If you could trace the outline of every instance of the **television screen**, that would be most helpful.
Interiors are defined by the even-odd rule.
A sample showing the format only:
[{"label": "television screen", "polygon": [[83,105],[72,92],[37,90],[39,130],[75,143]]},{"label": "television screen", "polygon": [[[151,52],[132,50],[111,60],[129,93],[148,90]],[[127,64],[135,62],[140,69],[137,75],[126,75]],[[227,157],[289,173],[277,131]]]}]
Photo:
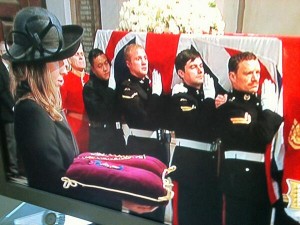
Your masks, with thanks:
[{"label": "television screen", "polygon": [[[56,211],[88,220],[102,225],[167,224],[174,225],[186,223],[181,221],[194,221],[188,224],[197,224],[196,220],[207,221],[203,224],[215,224],[222,219],[222,196],[219,188],[220,166],[220,142],[210,136],[210,119],[205,119],[215,115],[211,112],[205,112],[201,130],[198,126],[198,121],[191,121],[190,114],[185,118],[176,116],[177,111],[172,104],[174,100],[171,96],[186,91],[180,85],[182,77],[177,72],[175,67],[177,54],[187,49],[200,54],[204,69],[211,77],[217,93],[224,94],[231,88],[227,72],[227,61],[231,54],[247,49],[261,53],[265,51],[255,49],[252,39],[245,37],[197,35],[182,35],[123,32],[99,30],[95,38],[94,47],[103,50],[111,64],[111,73],[114,80],[116,89],[125,91],[120,97],[124,101],[122,107],[122,123],[117,125],[124,133],[126,145],[132,147],[123,152],[109,151],[104,153],[100,151],[94,152],[86,151],[79,154],[68,169],[65,176],[61,177],[61,186],[69,194],[64,196],[30,187],[26,182],[26,172],[21,158],[19,162],[25,179],[13,178],[7,175],[9,168],[7,151],[2,138],[0,168],[0,194]],[[161,77],[162,85],[161,90],[162,104],[158,114],[152,111],[155,120],[150,120],[153,124],[146,123],[149,129],[143,129],[138,125],[142,120],[137,111],[129,111],[136,106],[129,101],[139,94],[141,98],[148,99],[142,91],[138,90],[131,92],[136,87],[127,81],[131,79],[124,55],[124,49],[131,44],[138,44],[144,48],[149,62],[149,86],[154,89],[155,78],[158,73]],[[181,112],[192,112],[197,107],[191,102],[195,101],[182,95],[178,99],[181,104],[179,108]],[[262,48],[270,49],[266,39],[257,37],[254,42],[266,41]],[[274,62],[261,57],[261,61],[266,66],[270,66]],[[262,75],[274,78],[274,74],[267,70]],[[151,129],[159,123],[162,129]],[[157,143],[156,147],[151,147],[153,138]],[[194,134],[194,137],[185,137],[185,133]],[[133,142],[139,143],[138,148],[134,147]],[[89,124],[93,126],[102,126],[99,124]],[[196,140],[200,135],[202,140]],[[114,138],[111,142],[118,142]],[[156,153],[153,149],[160,149]],[[129,117],[130,113],[136,116]],[[156,132],[145,132],[148,130]]]}]

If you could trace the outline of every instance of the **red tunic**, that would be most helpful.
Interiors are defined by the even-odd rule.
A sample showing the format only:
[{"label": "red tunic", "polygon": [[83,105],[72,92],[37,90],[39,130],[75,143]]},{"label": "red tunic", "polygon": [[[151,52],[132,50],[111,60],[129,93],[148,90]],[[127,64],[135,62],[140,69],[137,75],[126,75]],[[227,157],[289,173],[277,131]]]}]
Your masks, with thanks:
[{"label": "red tunic", "polygon": [[85,110],[82,93],[83,89],[83,85],[89,80],[89,75],[86,73],[82,79],[74,74],[72,71],[69,71],[67,75],[64,78],[64,83],[61,89],[62,102],[63,108],[66,112],[66,116],[70,126],[75,136],[80,152],[84,152],[88,151],[89,135],[89,123],[87,115]]}]

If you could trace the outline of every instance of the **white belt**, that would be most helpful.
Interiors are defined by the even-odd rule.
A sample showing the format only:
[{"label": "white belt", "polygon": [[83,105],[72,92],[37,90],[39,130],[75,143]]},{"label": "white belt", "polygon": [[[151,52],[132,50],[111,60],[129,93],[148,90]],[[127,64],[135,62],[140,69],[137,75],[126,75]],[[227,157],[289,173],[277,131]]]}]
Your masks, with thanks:
[{"label": "white belt", "polygon": [[196,141],[185,139],[180,138],[176,138],[176,146],[186,147],[195,149],[199,150],[212,151],[212,144]]},{"label": "white belt", "polygon": [[150,138],[157,139],[157,136],[156,131],[146,130],[138,129],[134,129],[130,128],[129,134],[133,136],[146,138]]},{"label": "white belt", "polygon": [[241,151],[231,150],[229,151],[225,151],[225,159],[235,159],[251,161],[258,162],[263,162],[265,161],[264,154],[260,153],[254,153]]}]

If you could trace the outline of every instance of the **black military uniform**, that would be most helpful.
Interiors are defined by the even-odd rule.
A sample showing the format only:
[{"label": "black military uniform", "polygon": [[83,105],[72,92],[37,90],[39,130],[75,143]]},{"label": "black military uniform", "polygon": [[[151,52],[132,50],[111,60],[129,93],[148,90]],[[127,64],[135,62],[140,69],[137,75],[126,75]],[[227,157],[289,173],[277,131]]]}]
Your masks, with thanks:
[{"label": "black military uniform", "polygon": [[257,96],[237,91],[234,91],[228,95],[228,101],[223,105],[219,107],[218,114],[220,136],[222,140],[222,148],[224,151],[224,159],[222,167],[222,186],[226,199],[226,225],[254,225],[266,225],[270,224],[271,209],[268,197],[265,171],[264,156],[267,144],[270,143],[283,120],[281,116],[269,110],[262,110],[260,100]]},{"label": "black military uniform", "polygon": [[215,107],[214,99],[210,98],[204,99],[203,91],[184,85],[188,89],[187,93],[182,93],[174,94],[171,99],[170,116],[172,119],[172,126],[175,132],[176,140],[176,146],[171,164],[177,166],[176,171],[170,175],[174,181],[178,186],[178,191],[175,197],[178,201],[173,203],[178,219],[178,224],[183,225],[217,225],[221,225],[221,193],[219,189],[217,171],[218,159],[216,156],[215,145],[213,144],[216,140],[213,128],[216,108]]},{"label": "black military uniform", "polygon": [[[164,117],[164,98],[156,94],[152,94],[151,88],[149,84],[149,79],[146,77],[142,80],[131,75],[128,79],[122,82],[119,93],[120,105],[126,122],[129,128],[129,131],[126,149],[127,154],[144,154],[155,157],[168,165],[169,161],[169,148],[166,147],[166,142],[164,132],[162,128]],[[160,207],[151,213],[146,213],[142,215],[144,217],[163,222],[164,218],[165,207]]]},{"label": "black military uniform", "polygon": [[125,146],[125,141],[122,128],[121,119],[121,114],[118,108],[117,101],[117,96],[116,91],[108,87],[108,81],[105,81],[98,78],[92,73],[91,73],[89,81],[85,85],[83,89],[83,98],[85,106],[90,122],[89,124],[90,128],[90,132],[89,151],[96,152],[108,153],[117,154],[124,154]]},{"label": "black military uniform", "polygon": [[145,154],[156,157],[167,165],[169,160],[168,153],[165,148],[162,128],[163,120],[164,103],[163,98],[156,94],[152,94],[151,88],[149,84],[149,80],[147,77],[143,80],[137,78],[131,75],[130,78],[122,83],[120,90],[120,104],[126,122],[130,129],[127,144],[127,148],[126,150],[128,154]]}]

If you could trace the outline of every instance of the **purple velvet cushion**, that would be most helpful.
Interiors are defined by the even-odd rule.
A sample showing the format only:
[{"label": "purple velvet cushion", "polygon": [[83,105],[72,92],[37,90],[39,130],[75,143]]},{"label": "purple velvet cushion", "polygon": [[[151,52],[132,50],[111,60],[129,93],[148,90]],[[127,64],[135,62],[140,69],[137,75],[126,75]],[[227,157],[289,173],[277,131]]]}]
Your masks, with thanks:
[{"label": "purple velvet cushion", "polygon": [[103,161],[108,161],[112,163],[118,163],[116,164],[126,165],[143,169],[148,170],[156,174],[161,177],[163,171],[168,168],[167,167],[163,162],[154,157],[143,155],[120,155],[110,154],[98,153],[84,152],[86,153],[81,153],[78,157],[78,158],[87,159],[92,159],[96,160],[97,159]]},{"label": "purple velvet cushion", "polygon": [[147,156],[127,155],[107,155],[99,153],[83,153],[77,157],[67,171],[66,175],[63,179],[65,188],[75,187],[79,186],[97,191],[104,191],[109,192],[109,196],[113,196],[119,199],[133,201],[141,204],[154,205],[164,205],[173,197],[172,184],[165,176],[174,169],[169,169],[161,162],[155,158]]}]

